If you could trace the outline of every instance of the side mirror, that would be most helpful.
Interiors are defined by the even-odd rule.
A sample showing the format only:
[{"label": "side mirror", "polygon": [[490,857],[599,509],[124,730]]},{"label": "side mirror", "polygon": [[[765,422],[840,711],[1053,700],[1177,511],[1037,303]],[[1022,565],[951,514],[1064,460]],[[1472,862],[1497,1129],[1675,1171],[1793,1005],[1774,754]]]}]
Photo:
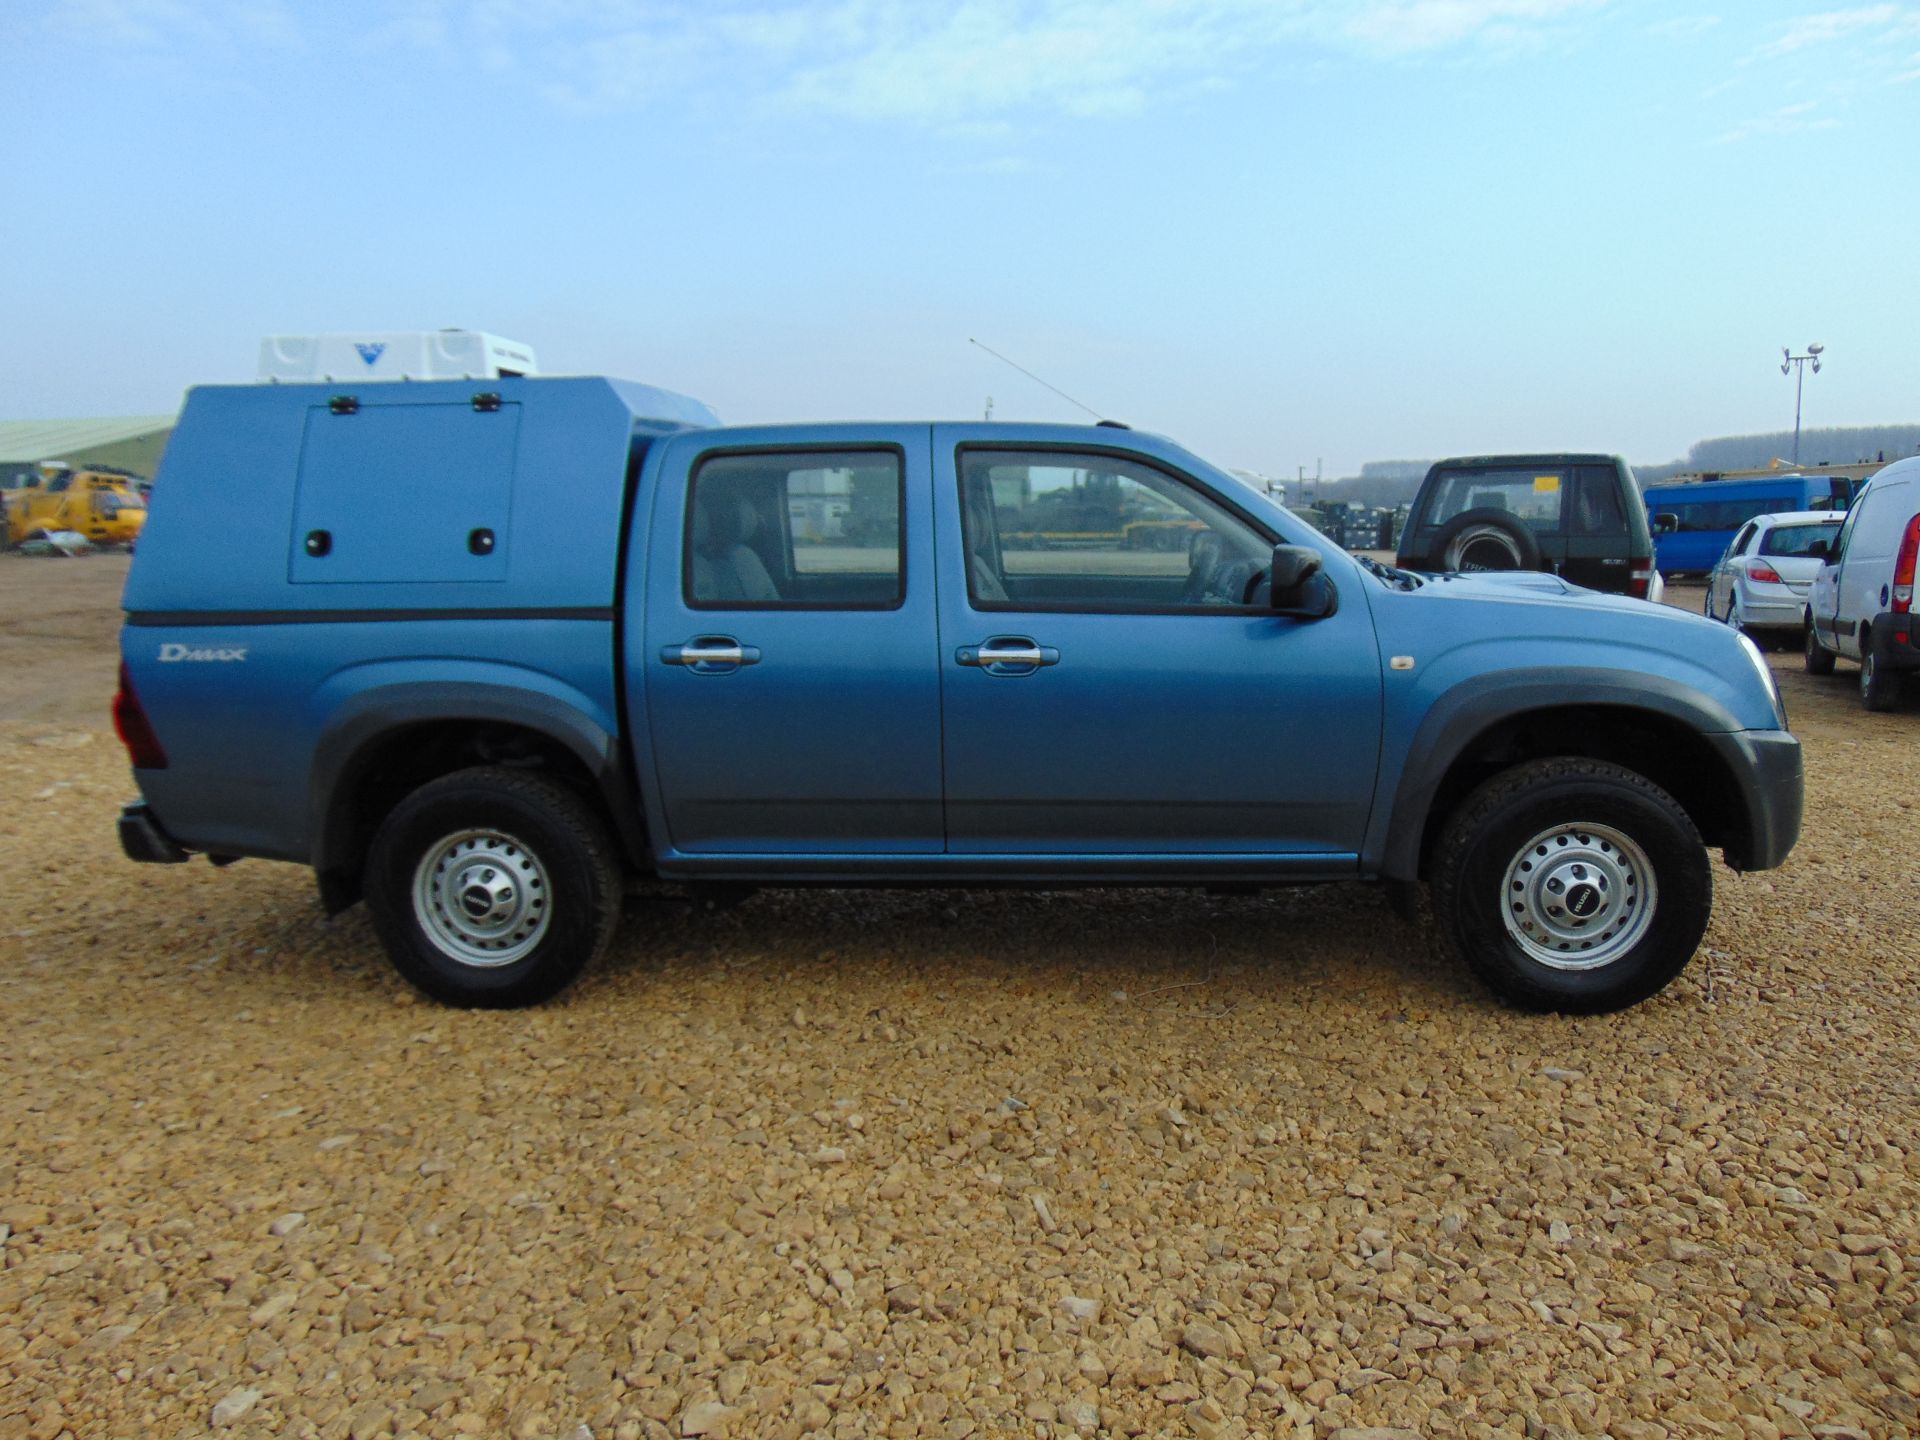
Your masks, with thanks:
[{"label": "side mirror", "polygon": [[1809,544],[1807,553],[1810,557],[1827,558],[1831,552],[1829,541],[1825,539],[1816,539]]},{"label": "side mirror", "polygon": [[1654,516],[1653,531],[1654,535],[1664,535],[1677,533],[1679,526],[1679,517],[1671,512],[1660,512]]},{"label": "side mirror", "polygon": [[1307,619],[1320,619],[1332,614],[1337,606],[1337,591],[1324,574],[1322,556],[1311,547],[1284,545],[1274,546],[1268,576],[1269,606],[1273,613]]}]

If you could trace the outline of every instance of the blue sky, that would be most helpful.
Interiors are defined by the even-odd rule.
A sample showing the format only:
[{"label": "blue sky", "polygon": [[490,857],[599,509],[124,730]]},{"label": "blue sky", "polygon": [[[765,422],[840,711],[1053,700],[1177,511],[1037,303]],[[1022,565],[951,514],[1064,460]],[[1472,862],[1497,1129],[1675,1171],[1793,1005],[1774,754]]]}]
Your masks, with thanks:
[{"label": "blue sky", "polygon": [[1664,461],[1701,436],[1791,425],[1793,383],[1778,372],[1780,346],[1825,342],[1828,364],[1806,383],[1808,425],[1917,420],[1920,249],[1920,4],[1672,6],[1623,0],[833,0],[399,0],[387,5],[239,0],[12,0],[0,8],[0,66],[11,112],[0,138],[7,235],[0,243],[0,418],[165,412],[192,382],[250,379],[264,333],[471,326],[530,342],[549,372],[621,374],[698,394],[730,420],[953,417],[1082,418],[1064,402],[966,344],[975,335],[1107,414],[1172,435],[1219,462],[1275,474],[1461,451],[1587,447]]}]

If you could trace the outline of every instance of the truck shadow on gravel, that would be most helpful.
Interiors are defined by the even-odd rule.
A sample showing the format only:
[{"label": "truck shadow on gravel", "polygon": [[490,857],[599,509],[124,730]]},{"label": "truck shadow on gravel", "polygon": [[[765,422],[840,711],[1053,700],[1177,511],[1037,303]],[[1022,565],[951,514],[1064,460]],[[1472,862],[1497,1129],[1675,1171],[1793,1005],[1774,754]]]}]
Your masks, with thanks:
[{"label": "truck shadow on gravel", "polygon": [[1193,890],[951,891],[768,890],[715,913],[676,896],[632,898],[610,959],[574,993],[585,995],[605,985],[625,990],[652,976],[695,983],[720,979],[751,984],[754,977],[920,987],[998,979],[1031,991],[1144,993],[1227,991],[1270,1000],[1392,988],[1414,1003],[1455,1003],[1481,994],[1428,927],[1401,920],[1378,889],[1329,884],[1245,895],[1212,895]]}]

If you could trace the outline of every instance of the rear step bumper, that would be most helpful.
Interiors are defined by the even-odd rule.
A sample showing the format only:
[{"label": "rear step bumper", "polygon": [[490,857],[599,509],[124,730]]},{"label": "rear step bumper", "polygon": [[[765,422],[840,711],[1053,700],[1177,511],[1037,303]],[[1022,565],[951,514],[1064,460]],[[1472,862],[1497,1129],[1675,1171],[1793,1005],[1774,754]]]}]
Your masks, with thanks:
[{"label": "rear step bumper", "polygon": [[184,863],[190,858],[188,852],[166,832],[145,802],[131,802],[124,806],[118,821],[118,832],[123,851],[129,859],[137,862],[169,864]]}]

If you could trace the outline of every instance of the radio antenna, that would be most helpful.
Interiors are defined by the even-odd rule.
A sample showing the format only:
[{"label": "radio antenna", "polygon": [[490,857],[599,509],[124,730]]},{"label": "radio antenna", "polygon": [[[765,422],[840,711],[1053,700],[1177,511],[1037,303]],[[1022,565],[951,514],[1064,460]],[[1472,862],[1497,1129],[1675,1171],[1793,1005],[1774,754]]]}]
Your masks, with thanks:
[{"label": "radio antenna", "polygon": [[1099,413],[994,349],[969,336],[969,342],[1067,401],[1100,422],[1103,418]]}]

